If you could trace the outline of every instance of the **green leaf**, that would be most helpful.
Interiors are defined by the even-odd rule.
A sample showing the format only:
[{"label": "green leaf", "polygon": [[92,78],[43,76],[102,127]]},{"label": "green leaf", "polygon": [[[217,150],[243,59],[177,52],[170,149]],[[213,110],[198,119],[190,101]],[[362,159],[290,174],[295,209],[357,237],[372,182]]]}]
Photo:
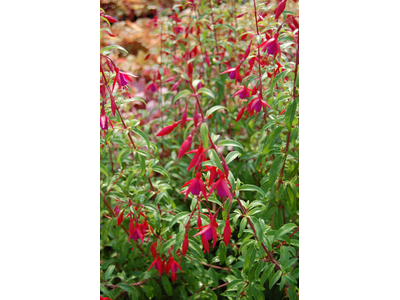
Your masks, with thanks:
[{"label": "green leaf", "polygon": [[226,253],[227,251],[226,246],[224,242],[225,241],[221,241],[219,247],[219,251],[220,263],[223,264],[225,263],[226,257]]},{"label": "green leaf", "polygon": [[101,285],[100,284],[100,289],[103,293],[103,295],[107,297],[111,297],[110,293],[107,289],[107,288]]},{"label": "green leaf", "polygon": [[265,195],[264,191],[260,188],[254,185],[249,184],[246,184],[242,185],[239,189],[239,191],[255,191],[259,193],[264,197]]},{"label": "green leaf", "polygon": [[264,146],[263,152],[262,153],[263,155],[267,154],[271,151],[274,144],[276,140],[283,131],[284,129],[284,127],[280,126],[276,128],[267,136]]},{"label": "green leaf", "polygon": [[171,179],[167,171],[163,168],[159,166],[153,166],[152,169],[153,170],[161,174],[166,176],[166,178],[167,176],[170,181]]},{"label": "green leaf", "polygon": [[139,296],[138,293],[134,287],[124,283],[122,283],[118,286],[122,289],[127,292],[128,292],[128,294],[132,295],[134,299],[138,299]]},{"label": "green leaf", "polygon": [[189,213],[187,212],[181,212],[179,213],[173,217],[169,225],[170,230],[174,224],[180,220],[184,219],[185,217],[189,215]]},{"label": "green leaf", "polygon": [[222,109],[229,110],[225,107],[220,105],[215,105],[217,106],[214,106],[208,110],[207,110],[206,114],[206,118],[212,114],[214,112],[220,109]]},{"label": "green leaf", "polygon": [[239,148],[243,151],[244,151],[244,147],[238,142],[233,140],[223,140],[218,143],[218,146],[230,146]]},{"label": "green leaf", "polygon": [[198,90],[198,94],[205,94],[214,100],[215,100],[215,96],[211,90],[207,88],[203,87]]},{"label": "green leaf", "polygon": [[285,113],[285,123],[288,130],[290,133],[292,130],[292,123],[294,119],[297,106],[297,102],[298,101],[294,100],[290,102]]},{"label": "green leaf", "polygon": [[213,268],[209,268],[208,272],[213,282],[213,286],[216,287],[218,286],[218,276],[216,272]]},{"label": "green leaf", "polygon": [[149,203],[143,205],[147,208],[151,208],[149,209],[153,210],[155,225],[156,223],[156,229],[160,228],[161,223],[161,219],[160,214],[158,209],[151,204],[147,204]]},{"label": "green leaf", "polygon": [[113,272],[115,268],[115,265],[110,265],[107,269],[104,276],[104,277],[107,282]]},{"label": "green leaf", "polygon": [[274,268],[274,264],[272,263],[270,263],[270,264],[264,271],[262,276],[261,277],[260,284],[263,286],[265,282],[272,272],[273,272]]},{"label": "green leaf", "polygon": [[269,284],[269,289],[271,289],[275,283],[279,280],[282,274],[282,272],[280,269],[279,271],[275,273],[271,280]]},{"label": "green leaf", "polygon": [[181,98],[192,94],[192,92],[186,89],[181,91],[174,97],[173,102],[174,103],[179,99]]},{"label": "green leaf", "polygon": [[167,276],[163,275],[162,278],[162,283],[165,290],[169,296],[172,296],[173,292],[172,294],[172,287]]},{"label": "green leaf", "polygon": [[285,224],[276,232],[274,237],[277,239],[278,239],[283,235],[289,232],[295,228],[297,228],[297,225],[293,223],[287,223],[289,224]]},{"label": "green leaf", "polygon": [[139,135],[144,141],[145,139],[148,149],[149,151],[150,149],[150,142],[148,136],[142,131],[136,128],[133,128],[132,131]]},{"label": "green leaf", "polygon": [[200,127],[201,138],[203,143],[203,148],[207,149],[209,147],[208,134],[208,128],[206,123],[202,123]]},{"label": "green leaf", "polygon": [[237,157],[241,155],[241,153],[237,151],[233,151],[229,153],[228,154],[225,159],[227,165],[231,162]]},{"label": "green leaf", "polygon": [[223,168],[218,155],[215,151],[215,150],[212,149],[208,151],[209,155],[209,156],[211,160],[218,168],[219,169],[223,172],[225,172]]},{"label": "green leaf", "polygon": [[129,54],[127,50],[122,47],[118,45],[109,45],[111,46],[107,46],[101,49],[100,53],[102,53],[108,50],[114,49],[118,49],[122,51],[127,54]]},{"label": "green leaf", "polygon": [[256,254],[255,247],[254,243],[251,243],[249,247],[247,248],[246,255],[244,262],[243,271],[246,272],[250,269],[254,262],[255,256]]},{"label": "green leaf", "polygon": [[131,149],[130,148],[126,148],[120,152],[118,156],[117,161],[119,165],[123,165],[121,163],[122,159],[126,156]]},{"label": "green leaf", "polygon": [[284,156],[282,155],[278,155],[273,162],[269,171],[268,186],[272,186],[275,182],[278,176],[278,174],[282,167],[284,162]]},{"label": "green leaf", "polygon": [[175,243],[176,239],[175,238],[171,238],[169,239],[165,242],[163,244],[161,249],[161,253],[165,253],[167,249],[168,251],[170,247]]},{"label": "green leaf", "polygon": [[263,228],[261,223],[258,219],[254,217],[250,217],[254,226],[258,240],[261,241],[263,241]]}]

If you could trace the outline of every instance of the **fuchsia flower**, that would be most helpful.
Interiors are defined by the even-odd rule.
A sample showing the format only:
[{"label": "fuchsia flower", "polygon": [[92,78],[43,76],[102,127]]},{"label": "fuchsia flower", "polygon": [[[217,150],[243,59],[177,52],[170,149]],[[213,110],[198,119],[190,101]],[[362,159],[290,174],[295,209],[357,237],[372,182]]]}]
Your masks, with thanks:
[{"label": "fuchsia flower", "polygon": [[251,101],[250,102],[247,107],[247,110],[251,112],[254,112],[254,109],[256,112],[260,112],[262,107],[267,107],[271,109],[271,108],[267,103],[263,101],[261,97],[257,97]]},{"label": "fuchsia flower", "polygon": [[100,294],[100,300],[113,300],[107,297],[102,297]]},{"label": "fuchsia flower", "polygon": [[201,168],[201,164],[205,157],[204,152],[205,154],[206,150],[205,148],[204,150],[201,144],[197,150],[198,151],[194,150],[186,153],[186,154],[196,152],[196,153],[192,159],[187,170],[188,171],[194,166],[198,166],[194,169],[199,169],[199,164]]},{"label": "fuchsia flower", "polygon": [[154,259],[154,260],[147,271],[148,271],[154,266],[157,271],[158,269],[159,276],[161,276],[164,270],[165,264],[165,257],[163,261],[162,259],[162,255],[158,255],[156,259]]},{"label": "fuchsia flower", "polygon": [[165,271],[167,274],[168,276],[170,270],[171,272],[171,277],[173,282],[177,279],[176,272],[178,267],[182,272],[183,272],[180,266],[174,259],[171,255],[169,259],[169,260],[166,265]]},{"label": "fuchsia flower", "polygon": [[274,55],[274,59],[275,58],[277,54],[281,55],[281,51],[279,41],[278,43],[279,32],[275,33],[274,37],[260,44],[261,45],[257,48],[261,48],[262,46],[262,52],[268,51],[267,52],[268,54],[273,55]]},{"label": "fuchsia flower", "polygon": [[201,173],[199,172],[197,172],[195,178],[190,180],[181,187],[184,187],[189,184],[190,184],[186,192],[184,201],[185,200],[186,200],[189,193],[192,193],[194,195],[199,195],[201,190],[203,195],[206,199],[208,202],[205,186],[201,178]]},{"label": "fuchsia flower", "polygon": [[216,188],[217,195],[221,197],[229,197],[229,198],[232,203],[232,195],[226,181],[226,179],[223,173],[219,170],[218,169],[219,178],[211,187],[209,192],[209,196]]},{"label": "fuchsia flower", "polygon": [[235,84],[237,84],[237,81],[241,82],[241,77],[239,72],[240,66],[240,64],[235,67],[236,68],[231,68],[227,70],[223,71],[225,72],[219,73],[222,74],[229,73],[230,80],[231,79],[235,79]]},{"label": "fuchsia flower", "polygon": [[192,142],[192,135],[189,135],[188,137],[182,144],[178,154],[178,159],[179,159],[190,149]]},{"label": "fuchsia flower", "polygon": [[248,86],[239,86],[237,87],[241,87],[243,88],[239,90],[231,97],[237,96],[235,95],[239,95],[240,100],[241,99],[245,99],[249,97],[250,97],[250,92],[248,88],[246,87]]},{"label": "fuchsia flower", "polygon": [[200,226],[195,229],[203,229],[192,237],[194,237],[200,235],[204,236],[204,240],[202,237],[202,241],[204,248],[208,250],[208,240],[213,239],[213,249],[217,241],[217,233],[216,228],[218,228],[218,224],[215,217],[217,214],[219,209],[215,212],[215,216],[212,216],[210,212],[209,219],[210,217],[210,224],[204,226]]},{"label": "fuchsia flower", "polygon": [[286,0],[282,0],[278,5],[275,12],[275,20],[278,20],[279,17],[284,10],[286,5]]},{"label": "fuchsia flower", "polygon": [[153,92],[158,91],[158,85],[153,81],[154,82],[150,82],[145,89],[147,91],[149,90]]},{"label": "fuchsia flower", "polygon": [[131,216],[130,220],[129,227],[129,233],[128,242],[131,238],[136,241],[140,238],[144,243],[144,236],[146,233],[148,229],[148,225],[145,219],[142,224],[138,224],[135,218],[135,223],[133,223],[133,220]]},{"label": "fuchsia flower", "polygon": [[228,216],[223,233],[224,241],[225,245],[227,246],[230,240],[231,236],[231,230],[229,218],[229,214]]},{"label": "fuchsia flower", "polygon": [[181,122],[182,120],[181,127],[182,129],[185,125],[187,120],[187,111],[188,103],[186,103],[186,106],[184,112],[183,111]]},{"label": "fuchsia flower", "polygon": [[212,166],[208,166],[204,171],[205,172],[210,171],[209,181],[208,183],[208,187],[211,187],[209,186],[213,183],[215,176],[216,178],[217,171],[217,167]]}]

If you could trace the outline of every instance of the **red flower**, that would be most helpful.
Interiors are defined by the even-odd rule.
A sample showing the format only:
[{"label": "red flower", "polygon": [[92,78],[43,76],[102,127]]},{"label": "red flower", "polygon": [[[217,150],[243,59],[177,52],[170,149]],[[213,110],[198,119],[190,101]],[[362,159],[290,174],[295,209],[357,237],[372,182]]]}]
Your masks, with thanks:
[{"label": "red flower", "polygon": [[243,88],[239,90],[231,97],[235,97],[233,96],[239,95],[240,100],[241,99],[245,99],[249,97],[250,97],[250,92],[248,88],[246,87],[248,86],[238,86]]},{"label": "red flower", "polygon": [[147,271],[148,271],[154,266],[156,270],[158,270],[159,275],[161,276],[164,270],[165,264],[165,260],[166,259],[162,260],[160,255],[159,254],[155,260],[154,258],[154,260]]},{"label": "red flower", "polygon": [[107,297],[102,297],[100,294],[100,300],[113,300]]},{"label": "red flower", "polygon": [[186,192],[185,199],[183,200],[186,200],[189,193],[191,193],[194,195],[199,195],[200,191],[201,191],[203,195],[206,199],[208,202],[205,186],[201,178],[201,173],[199,172],[196,173],[196,178],[190,180],[181,187],[183,187],[189,184],[190,184]]},{"label": "red flower", "polygon": [[203,149],[202,145],[200,145],[194,156],[191,161],[187,170],[188,171],[194,166],[195,166],[196,164],[197,168],[194,169],[199,169],[198,166],[199,166],[205,157],[203,154],[203,153],[207,150]]},{"label": "red flower", "polygon": [[228,215],[228,220],[227,218],[223,234],[224,238],[224,242],[226,246],[227,246],[230,240],[231,236],[231,229],[230,224],[229,217]]},{"label": "red flower", "polygon": [[185,236],[182,246],[182,254],[184,257],[188,249],[189,242],[188,238],[188,234],[186,232]]},{"label": "red flower", "polygon": [[178,267],[182,272],[183,272],[180,266],[174,259],[171,255],[165,269],[165,270],[168,275],[170,270],[171,272],[171,277],[173,282],[177,279],[176,272]]},{"label": "red flower", "polygon": [[146,234],[148,227],[146,220],[144,220],[142,224],[138,224],[136,220],[135,219],[135,223],[133,223],[132,217],[130,220],[129,229],[130,234],[128,238],[128,242],[131,238],[136,241],[140,238],[144,243],[144,235]]},{"label": "red flower", "polygon": [[215,176],[216,178],[217,171],[217,167],[212,166],[208,166],[204,171],[204,172],[209,171],[210,171],[210,175],[208,183],[208,187],[211,187],[209,186],[213,183]]},{"label": "red flower", "polygon": [[268,54],[273,55],[274,55],[274,59],[275,58],[277,54],[281,55],[281,51],[279,42],[278,41],[279,32],[276,32],[273,38],[269,39],[261,44],[258,48],[264,47],[262,49],[263,52],[267,51]]},{"label": "red flower", "polygon": [[232,203],[232,196],[229,188],[226,181],[224,174],[220,171],[218,169],[219,178],[212,186],[210,189],[209,194],[210,195],[216,188],[217,192],[217,195],[221,197],[229,197],[229,198]]},{"label": "red flower", "polygon": [[[210,218],[210,224],[196,228],[197,229],[202,229],[199,233],[195,234],[194,237],[200,235],[202,235],[202,239],[203,245],[208,251],[208,240],[213,239],[213,249],[215,245],[217,240],[217,233],[216,228],[218,228],[218,223],[216,222],[216,218],[210,214],[208,217]],[[206,242],[207,248],[205,245],[204,240],[206,240]],[[218,209],[215,214],[215,216],[218,212]]]},{"label": "red flower", "polygon": [[229,75],[230,79],[235,79],[235,84],[237,84],[237,81],[241,82],[241,77],[239,72],[240,64],[235,67],[236,68],[231,68],[219,74],[231,73]]}]

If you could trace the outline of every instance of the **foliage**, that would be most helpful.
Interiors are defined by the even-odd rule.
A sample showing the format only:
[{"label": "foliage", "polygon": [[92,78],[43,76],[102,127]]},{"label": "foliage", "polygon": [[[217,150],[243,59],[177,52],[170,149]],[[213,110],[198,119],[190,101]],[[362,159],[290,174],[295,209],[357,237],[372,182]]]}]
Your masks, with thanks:
[{"label": "foliage", "polygon": [[[100,50],[100,114],[101,262],[101,297],[113,299],[298,299],[299,255],[298,199],[299,195],[299,138],[298,105],[299,32],[297,4],[292,2],[291,11],[286,0],[277,3],[250,1],[242,5],[233,0],[191,0],[182,2],[174,1],[170,7],[158,12],[148,24],[161,41],[147,56],[158,54],[158,62],[152,70],[142,99],[132,89],[136,75],[121,70],[111,57],[128,52],[120,45],[108,45]],[[118,21],[101,10],[101,35],[113,35],[110,25]],[[147,105],[147,109],[139,109],[136,114],[128,114],[130,105]],[[150,110],[147,95],[157,104]]]}]

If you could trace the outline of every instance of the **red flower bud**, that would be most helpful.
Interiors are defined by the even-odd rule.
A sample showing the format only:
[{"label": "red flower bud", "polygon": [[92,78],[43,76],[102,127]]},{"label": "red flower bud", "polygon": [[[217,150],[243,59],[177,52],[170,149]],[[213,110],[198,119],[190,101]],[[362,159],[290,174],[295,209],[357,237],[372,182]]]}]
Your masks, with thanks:
[{"label": "red flower bud", "polygon": [[178,159],[179,159],[190,149],[192,142],[192,135],[189,135],[188,137],[182,144],[178,154]]},{"label": "red flower bud", "polygon": [[174,129],[180,122],[175,122],[174,124],[167,126],[161,129],[161,131],[155,136],[163,136],[168,134],[172,132]]},{"label": "red flower bud", "polygon": [[278,5],[275,12],[275,19],[276,21],[284,10],[286,5],[286,0],[282,0]]},{"label": "red flower bud", "polygon": [[119,22],[117,20],[112,17],[108,15],[103,15],[103,17],[107,19],[110,23],[114,23]]},{"label": "red flower bud", "polygon": [[187,251],[189,242],[188,239],[188,234],[185,234],[185,236],[182,247],[182,253],[184,257]]},{"label": "red flower bud", "polygon": [[120,226],[123,220],[124,210],[119,216],[117,220],[117,226]]},{"label": "red flower bud", "polygon": [[227,246],[230,240],[231,236],[231,230],[229,218],[228,220],[227,218],[223,234],[224,238],[224,242],[226,246]]}]

